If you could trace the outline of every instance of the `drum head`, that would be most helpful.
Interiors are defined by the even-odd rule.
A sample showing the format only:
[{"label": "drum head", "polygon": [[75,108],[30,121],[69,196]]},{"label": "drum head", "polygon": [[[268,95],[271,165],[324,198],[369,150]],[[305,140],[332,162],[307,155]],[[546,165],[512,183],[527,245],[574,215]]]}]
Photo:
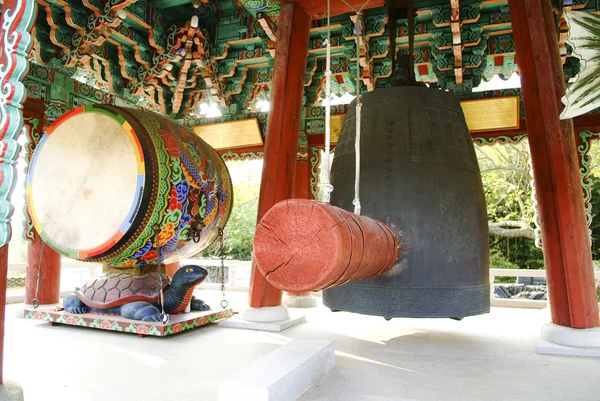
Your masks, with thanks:
[{"label": "drum head", "polygon": [[127,232],[136,214],[143,191],[144,175],[144,163],[137,137],[130,125],[123,118],[104,111],[88,111],[82,107],[71,112],[56,123],[41,140],[32,160],[28,181],[28,202],[35,226],[43,239],[59,251],[72,257],[83,259],[106,252]]}]

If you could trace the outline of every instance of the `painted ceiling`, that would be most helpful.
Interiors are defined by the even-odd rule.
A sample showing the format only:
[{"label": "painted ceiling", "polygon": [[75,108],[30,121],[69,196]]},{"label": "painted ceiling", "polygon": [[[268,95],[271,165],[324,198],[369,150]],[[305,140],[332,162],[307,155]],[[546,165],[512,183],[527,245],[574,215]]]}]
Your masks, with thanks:
[{"label": "painted ceiling", "polygon": [[[162,113],[181,120],[200,119],[197,106],[208,98],[217,102],[226,120],[256,112],[256,101],[268,99],[279,13],[279,1],[264,0],[38,0],[38,14],[34,30],[34,46],[29,58],[33,62],[31,78],[38,89],[46,83],[59,84],[49,79],[59,73],[75,79],[75,86],[93,93],[98,102],[104,96],[114,96],[129,104]],[[472,93],[471,89],[498,74],[507,80],[518,68],[507,1],[416,0],[417,15],[415,26],[415,70],[418,81],[432,82],[462,97],[498,96],[498,93]],[[363,33],[359,58],[362,92],[391,85],[391,60],[386,8],[381,7],[366,10],[359,24]],[[331,18],[333,90],[339,94],[355,92],[356,68],[355,15],[349,13]],[[305,108],[316,106],[323,93],[327,30],[323,19],[312,22],[305,82]],[[396,52],[408,52],[407,21],[399,20],[397,24]],[[567,78],[574,76],[579,68],[578,59],[568,56],[569,50],[565,46],[563,59]],[[569,7],[597,12],[599,6],[596,1],[574,0]]]}]

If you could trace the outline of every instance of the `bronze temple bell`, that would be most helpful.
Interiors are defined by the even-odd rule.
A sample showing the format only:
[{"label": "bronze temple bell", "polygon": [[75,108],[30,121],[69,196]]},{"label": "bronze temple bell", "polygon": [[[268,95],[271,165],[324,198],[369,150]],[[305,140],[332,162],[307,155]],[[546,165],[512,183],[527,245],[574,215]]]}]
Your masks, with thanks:
[{"label": "bronze temple bell", "polygon": [[[393,79],[395,87],[375,90],[362,96],[360,197],[362,209],[360,218],[351,213],[354,209],[356,113],[355,101],[349,106],[331,170],[331,182],[334,187],[330,206],[313,201],[301,200],[284,201],[274,206],[263,218],[257,227],[254,252],[259,269],[274,286],[283,290],[323,290],[323,303],[334,311],[345,311],[382,316],[388,319],[395,317],[446,317],[455,319],[490,312],[489,249],[486,207],[481,176],[470,134],[458,99],[452,94],[415,82],[412,56],[403,56]],[[408,7],[409,32],[414,32],[414,11]],[[391,33],[395,32],[395,10],[391,9]],[[409,39],[409,54],[412,54],[413,35]]]},{"label": "bronze temple bell", "polygon": [[[362,214],[384,223],[397,234],[400,245],[400,256],[397,263],[384,275],[374,279],[344,285],[323,291],[324,304],[332,309],[392,317],[446,317],[457,318],[489,312],[489,250],[486,208],[481,177],[474,149],[459,101],[456,97],[440,90],[426,87],[409,86],[376,90],[364,95],[361,115],[361,196]],[[355,154],[354,150],[355,128],[355,107],[352,103],[346,117],[331,170],[331,181],[334,187],[331,203],[348,211],[353,210]]]}]

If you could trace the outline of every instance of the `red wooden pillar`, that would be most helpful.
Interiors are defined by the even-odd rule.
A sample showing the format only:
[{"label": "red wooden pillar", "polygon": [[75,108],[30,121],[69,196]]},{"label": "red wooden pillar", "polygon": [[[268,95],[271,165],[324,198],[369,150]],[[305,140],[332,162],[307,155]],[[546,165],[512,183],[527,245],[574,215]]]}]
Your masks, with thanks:
[{"label": "red wooden pillar", "polygon": [[572,120],[560,121],[559,116],[562,106],[559,98],[566,92],[552,7],[550,0],[509,0],[513,32],[521,76],[529,139],[541,224],[544,254],[553,324],[576,328],[588,328],[600,325],[590,246],[586,223]]},{"label": "red wooden pillar", "polygon": [[3,369],[2,365],[3,361],[4,339],[5,312],[6,298],[7,285],[8,263],[8,243],[0,248],[0,385],[4,384],[3,383]]},{"label": "red wooden pillar", "polygon": [[303,157],[296,160],[296,172],[294,182],[294,190],[293,197],[301,199],[310,199],[309,175],[310,173],[309,162]]},{"label": "red wooden pillar", "polygon": [[[293,194],[294,179],[304,85],[311,17],[295,3],[287,3],[280,6],[280,19],[276,46],[270,103],[271,107],[267,127],[262,177],[257,218],[258,222],[270,208],[280,201],[291,198]],[[253,258],[249,302],[251,307],[269,307],[281,305],[282,292],[269,284],[257,268]]]},{"label": "red wooden pillar", "polygon": [[45,244],[42,256],[42,246],[43,240],[39,237],[38,233],[33,230],[33,243],[28,245],[26,265],[25,300],[25,304],[31,304],[36,297],[36,293],[38,282],[38,277],[40,258],[42,262],[41,267],[42,276],[39,293],[37,294],[37,298],[40,304],[51,304],[59,302],[60,290],[61,255],[52,249],[49,245]]},{"label": "red wooden pillar", "polygon": [[[59,303],[60,292],[61,255],[45,244],[42,261],[42,277],[40,290],[37,298],[41,304]],[[25,293],[25,303],[31,304],[36,295],[40,257],[41,253],[42,241],[33,227],[30,215],[24,216],[29,222],[26,226],[25,236],[29,243],[27,251]],[[27,137],[26,154],[27,170],[35,149],[43,134],[43,125],[46,107],[44,102],[36,99],[27,99],[23,105],[24,126],[29,129],[24,132]]]}]

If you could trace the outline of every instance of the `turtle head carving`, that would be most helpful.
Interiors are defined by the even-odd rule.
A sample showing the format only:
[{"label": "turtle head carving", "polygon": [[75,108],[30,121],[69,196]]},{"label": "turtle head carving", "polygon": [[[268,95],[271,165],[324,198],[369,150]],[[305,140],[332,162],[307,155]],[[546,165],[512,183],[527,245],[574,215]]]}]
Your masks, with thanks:
[{"label": "turtle head carving", "polygon": [[176,287],[179,286],[183,286],[187,287],[191,286],[195,286],[201,283],[208,275],[207,270],[200,266],[194,265],[189,265],[181,268],[177,270],[173,277],[171,285]]}]

